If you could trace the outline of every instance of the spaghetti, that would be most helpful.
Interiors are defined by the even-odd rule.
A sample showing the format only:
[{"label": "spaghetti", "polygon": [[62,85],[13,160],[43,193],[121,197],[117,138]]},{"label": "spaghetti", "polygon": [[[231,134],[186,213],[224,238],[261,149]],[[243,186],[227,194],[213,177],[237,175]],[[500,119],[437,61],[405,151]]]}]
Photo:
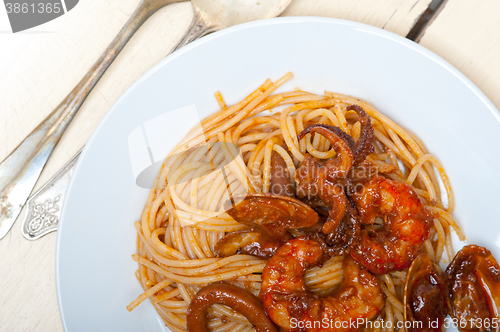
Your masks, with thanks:
[{"label": "spaghetti", "polygon": [[[140,220],[134,224],[138,233],[137,254],[132,257],[140,265],[136,275],[145,292],[126,307],[130,310],[149,298],[167,326],[174,332],[186,330],[186,312],[191,299],[204,285],[219,281],[227,281],[258,295],[261,287],[261,273],[267,261],[252,256],[236,255],[223,258],[215,257],[214,247],[224,234],[244,228],[224,211],[224,203],[235,194],[270,192],[271,154],[276,153],[283,157],[293,185],[293,175],[307,153],[318,159],[328,159],[336,156],[329,141],[320,135],[308,135],[299,141],[298,134],[312,124],[323,123],[338,127],[357,140],[360,134],[360,124],[356,113],[347,109],[348,105],[357,104],[369,114],[375,132],[374,151],[365,159],[377,172],[392,180],[405,183],[413,187],[426,207],[436,216],[428,239],[422,248],[434,262],[450,262],[454,255],[451,239],[452,231],[463,241],[464,235],[451,215],[454,207],[454,197],[448,178],[442,166],[415,135],[399,126],[368,103],[354,97],[330,92],[319,95],[299,90],[273,94],[277,88],[292,78],[292,74],[288,73],[273,83],[268,80],[239,103],[228,107],[218,91],[215,95],[221,109],[204,120],[187,135],[167,157],[149,195]],[[375,321],[382,322],[389,321],[393,324],[374,324],[366,330],[394,330],[398,321],[403,321],[403,291],[407,271],[397,271],[378,277],[386,297],[384,309]],[[305,281],[309,289],[319,295],[329,294],[343,278],[342,266],[343,256],[330,258],[322,267],[315,267],[306,272]],[[253,327],[242,315],[222,305],[214,305],[209,310],[209,328],[214,331],[250,331]],[[443,188],[447,192],[443,201],[441,192]]]}]

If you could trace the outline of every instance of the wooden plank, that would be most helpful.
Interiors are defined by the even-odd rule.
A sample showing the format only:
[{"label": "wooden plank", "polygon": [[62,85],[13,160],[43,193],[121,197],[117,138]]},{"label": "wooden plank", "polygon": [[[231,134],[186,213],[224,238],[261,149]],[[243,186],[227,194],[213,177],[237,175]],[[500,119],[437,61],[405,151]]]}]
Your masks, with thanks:
[{"label": "wooden plank", "polygon": [[420,16],[409,32],[405,37],[409,39],[418,43],[420,40],[426,29],[438,15],[444,6],[447,0],[433,0],[425,11]]},{"label": "wooden plank", "polygon": [[418,18],[430,4],[431,0],[366,0],[362,1],[344,0],[295,0],[283,14],[286,16],[316,16],[338,18],[359,22],[382,28],[400,35],[405,36],[409,31]]},{"label": "wooden plank", "polygon": [[434,21],[427,29],[421,40],[420,44],[441,56],[463,73],[486,94],[496,107],[500,110],[500,79],[500,21],[498,17],[500,10],[500,0],[449,0],[441,12]]}]

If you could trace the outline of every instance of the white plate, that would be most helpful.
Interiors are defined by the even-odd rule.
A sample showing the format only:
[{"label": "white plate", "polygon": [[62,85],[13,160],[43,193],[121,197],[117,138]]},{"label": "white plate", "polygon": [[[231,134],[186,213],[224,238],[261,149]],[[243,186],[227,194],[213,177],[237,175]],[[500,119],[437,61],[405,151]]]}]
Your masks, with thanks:
[{"label": "white plate", "polygon": [[[364,98],[401,125],[415,132],[441,161],[448,173],[456,195],[456,216],[470,242],[486,246],[500,259],[500,228],[496,211],[500,203],[500,150],[496,145],[500,140],[500,116],[494,106],[468,79],[439,57],[420,46],[399,36],[370,26],[334,19],[301,17],[266,20],[234,27],[211,35],[191,44],[160,62],[134,83],[105,116],[87,144],[76,169],[65,201],[58,232],[56,262],[57,289],[61,316],[66,331],[161,331],[166,330],[149,301],[144,303],[129,314],[125,306],[143,291],[134,275],[138,265],[130,258],[135,252],[136,235],[133,224],[140,216],[148,191],[136,185],[135,175],[151,163],[143,138],[146,132],[155,162],[165,156],[165,150],[180,140],[187,127],[192,125],[197,112],[202,119],[219,108],[212,94],[219,89],[228,103],[237,102],[268,78],[274,80],[291,70],[296,77],[280,90],[299,88],[320,93],[325,90],[340,92]],[[172,119],[168,112],[190,105]]]}]

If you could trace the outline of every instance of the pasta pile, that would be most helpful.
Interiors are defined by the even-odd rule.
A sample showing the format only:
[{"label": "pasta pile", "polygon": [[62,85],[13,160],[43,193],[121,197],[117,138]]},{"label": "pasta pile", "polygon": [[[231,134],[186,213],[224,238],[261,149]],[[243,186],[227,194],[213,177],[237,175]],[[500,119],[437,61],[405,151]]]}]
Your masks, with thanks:
[{"label": "pasta pile", "polygon": [[[307,152],[320,160],[335,157],[335,151],[330,148],[330,142],[320,135],[308,135],[298,142],[297,136],[302,130],[315,123],[323,123],[337,126],[356,140],[359,136],[360,126],[355,112],[345,110],[348,105],[356,104],[364,108],[371,118],[375,133],[374,151],[364,163],[377,172],[393,180],[404,182],[413,187],[426,207],[436,215],[429,239],[424,243],[424,250],[436,262],[451,261],[454,255],[451,240],[452,229],[463,241],[464,235],[451,215],[454,208],[453,192],[443,167],[415,135],[402,128],[368,103],[355,97],[329,92],[319,95],[299,90],[282,93],[274,93],[277,88],[293,77],[289,72],[274,83],[268,80],[239,103],[227,107],[219,91],[215,95],[221,109],[205,119],[182,140],[166,159],[149,195],[140,220],[134,224],[138,233],[137,254],[132,257],[140,265],[136,275],[145,291],[126,308],[130,310],[149,298],[167,326],[174,332],[186,330],[186,311],[192,298],[200,288],[209,283],[225,280],[244,288],[256,295],[260,292],[261,274],[267,261],[246,255],[236,255],[224,258],[214,257],[214,246],[226,233],[244,228],[226,213],[223,205],[233,194],[269,192],[271,155],[273,151],[280,154],[286,162],[293,184],[293,175]],[[393,331],[397,321],[403,321],[403,292],[406,270],[379,276],[384,291],[387,296],[385,308],[377,320],[393,323],[391,327],[371,329]],[[343,257],[333,257],[320,268],[316,267],[307,272],[305,279],[309,289],[320,295],[328,294],[339,284],[343,276],[342,265]],[[224,306],[215,305],[210,308],[210,329],[214,331],[248,331],[254,329],[243,316]],[[446,190],[446,201],[441,200],[442,187]]]}]

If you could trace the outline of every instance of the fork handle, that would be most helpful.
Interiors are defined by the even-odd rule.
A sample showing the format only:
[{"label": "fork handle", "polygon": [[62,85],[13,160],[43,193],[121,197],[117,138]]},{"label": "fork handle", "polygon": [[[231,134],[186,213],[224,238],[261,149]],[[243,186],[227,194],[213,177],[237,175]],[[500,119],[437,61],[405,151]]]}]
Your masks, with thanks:
[{"label": "fork handle", "polygon": [[45,133],[41,138],[38,144],[33,144],[33,149],[26,161],[28,165],[38,154],[47,141],[54,141],[55,145],[89,94],[119,53],[137,30],[153,13],[161,7],[157,3],[146,0],[142,0],[132,15],[107,48],[86,74],[67,96],[25,140],[26,141],[36,132],[43,129]]},{"label": "fork handle", "polygon": [[[8,200],[12,195],[16,196],[15,216],[10,212],[6,214],[2,212],[2,205],[0,204],[0,239],[8,232],[20,211],[17,205],[22,206],[28,197],[38,178],[46,162],[60,138],[88,95],[124,46],[141,25],[156,11],[167,4],[180,1],[181,0],[142,0],[135,11],[105,51],[82,79],[66,97],[24,140],[0,165],[0,203]],[[19,196],[20,190],[26,198]]]}]

